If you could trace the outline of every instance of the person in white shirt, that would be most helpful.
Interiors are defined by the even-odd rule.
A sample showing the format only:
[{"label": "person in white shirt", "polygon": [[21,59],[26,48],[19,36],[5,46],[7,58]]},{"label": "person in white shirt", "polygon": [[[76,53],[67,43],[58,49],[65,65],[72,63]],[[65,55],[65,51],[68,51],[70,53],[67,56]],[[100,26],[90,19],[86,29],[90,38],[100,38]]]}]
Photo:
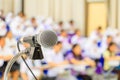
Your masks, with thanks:
[{"label": "person in white shirt", "polygon": [[70,49],[71,48],[71,44],[69,42],[68,35],[66,31],[65,30],[61,30],[61,32],[59,36],[58,37],[58,41],[62,42],[63,48],[62,50],[63,52],[64,53]]},{"label": "person in white shirt", "polygon": [[120,49],[120,31],[117,31],[117,32],[114,38],[115,43],[117,44]]},{"label": "person in white shirt", "polygon": [[58,24],[56,24],[53,28],[56,32],[61,33],[59,32],[63,29],[64,25],[63,21],[59,21],[61,22],[58,22]]},{"label": "person in white shirt", "polygon": [[102,27],[101,26],[97,26],[99,27],[94,31],[91,33],[89,37],[92,38],[92,37],[96,37],[97,42],[101,40],[103,36],[102,31]]},{"label": "person in white shirt", "polygon": [[0,35],[5,35],[7,31],[5,22],[4,21],[0,19]]},{"label": "person in white shirt", "polygon": [[[97,40],[89,40],[88,43],[85,44],[87,44],[85,48],[86,56],[87,56],[95,60],[100,59],[101,58],[101,54],[102,54],[100,50],[102,50],[98,47],[97,43]],[[92,47],[91,48],[91,46],[92,46]]]},{"label": "person in white shirt", "polygon": [[100,49],[101,47],[101,53],[105,52],[105,51],[108,47],[108,46],[111,42],[115,42],[113,41],[113,37],[109,35],[108,35],[106,39],[103,41],[102,41],[101,45]]},{"label": "person in white shirt", "polygon": [[17,45],[16,47],[17,43],[17,41],[13,36],[13,35],[11,31],[8,31],[6,34],[6,39],[5,37],[6,42],[6,46],[7,46],[13,50],[13,53],[15,49],[16,50]]},{"label": "person in white shirt", "polygon": [[73,34],[75,30],[76,26],[74,20],[70,20],[69,22],[65,24],[64,29],[68,31],[67,32],[70,34]]},{"label": "person in white shirt", "polygon": [[38,26],[38,24],[35,18],[33,18],[35,17],[31,18],[29,27],[27,28],[23,34],[24,36],[28,35],[26,36],[30,35],[29,36],[37,34],[40,32],[40,26]]},{"label": "person in white shirt", "polygon": [[8,13],[5,19],[6,24],[8,24],[9,25],[12,21],[14,17],[12,12],[11,12],[9,13]]},{"label": "person in white shirt", "polygon": [[48,65],[52,66],[51,67],[48,71],[48,76],[51,77],[55,77],[62,71],[64,71],[64,69],[65,68],[61,67],[68,64],[68,61],[63,59],[65,58],[64,57],[62,53],[61,54],[62,44],[61,42],[58,42],[49,53],[48,57],[49,56],[47,59]]},{"label": "person in white shirt", "polygon": [[[38,80],[41,75],[41,61],[39,60],[34,61],[28,58],[29,57],[24,55],[24,57],[27,63],[35,75]],[[33,76],[23,61],[23,59],[20,64],[20,70],[21,78],[24,80],[32,80],[35,78]],[[22,47],[24,49],[29,47],[31,46],[27,43],[24,43]]]},{"label": "person in white shirt", "polygon": [[75,34],[71,39],[71,43],[74,44],[78,44],[82,47],[80,48],[84,48],[86,41],[86,40],[81,34],[80,30],[78,29],[75,30]]},{"label": "person in white shirt", "polygon": [[[17,54],[17,41],[14,39],[11,31],[8,31],[6,34],[5,40],[6,44],[6,48],[7,47],[10,49],[14,56]],[[11,75],[15,76],[16,78],[14,79],[18,79],[19,75],[15,75],[21,72],[19,72],[20,68],[20,65],[18,59],[13,65],[12,69],[11,70]]]},{"label": "person in white shirt", "polygon": [[[27,63],[30,67],[32,71],[35,75],[37,79],[39,79],[41,75],[41,69],[40,71],[41,65],[41,61],[40,60],[36,60],[34,61],[27,58],[26,61]],[[23,61],[21,63],[20,69],[21,68],[20,70],[21,74],[22,80],[33,80],[35,78],[33,76]]]},{"label": "person in white shirt", "polygon": [[[9,60],[12,59],[13,55],[12,50],[11,52],[11,48],[10,50],[9,48],[5,46],[5,37],[4,36],[0,36],[0,71],[3,75],[4,74],[5,68],[6,67]],[[12,80],[18,80],[19,72],[13,72],[12,76],[13,76]],[[3,76],[2,75],[2,80],[3,80]]]},{"label": "person in white shirt", "polygon": [[26,18],[26,17],[21,11],[12,21],[10,25],[10,29],[12,32],[14,37],[18,38],[22,36],[23,36],[24,23]]}]

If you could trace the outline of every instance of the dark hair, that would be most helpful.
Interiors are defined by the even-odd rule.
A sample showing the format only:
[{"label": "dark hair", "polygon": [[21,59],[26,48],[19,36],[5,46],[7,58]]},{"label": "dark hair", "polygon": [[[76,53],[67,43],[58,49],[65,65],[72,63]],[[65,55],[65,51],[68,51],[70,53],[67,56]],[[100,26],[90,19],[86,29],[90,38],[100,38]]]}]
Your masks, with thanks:
[{"label": "dark hair", "polygon": [[72,47],[72,52],[75,58],[79,60],[83,59],[82,58],[82,55],[76,56],[73,50],[75,48],[80,45],[78,44],[74,44]]},{"label": "dark hair", "polygon": [[62,32],[66,32],[63,28],[61,31],[62,34]]},{"label": "dark hair", "polygon": [[112,38],[112,36],[108,35],[107,38]]},{"label": "dark hair", "polygon": [[35,17],[32,17],[31,20],[35,20]]},{"label": "dark hair", "polygon": [[72,51],[76,46],[80,46],[78,44],[74,44],[72,47]]},{"label": "dark hair", "polygon": [[75,34],[79,31],[81,30],[79,29],[75,29]]},{"label": "dark hair", "polygon": [[25,16],[25,15],[21,10],[18,14],[18,15]]},{"label": "dark hair", "polygon": [[74,22],[75,21],[71,20],[68,22],[73,24]]},{"label": "dark hair", "polygon": [[55,44],[57,45],[62,44],[62,43],[63,42],[59,41]]},{"label": "dark hair", "polygon": [[100,26],[99,25],[97,29],[100,30],[103,28]]},{"label": "dark hair", "polygon": [[0,39],[4,38],[6,36],[0,36]]},{"label": "dark hair", "polygon": [[61,21],[57,24],[62,25],[63,23],[63,21]]},{"label": "dark hair", "polygon": [[108,46],[108,50],[110,51],[110,47],[117,44],[113,43],[115,42],[111,42]]},{"label": "dark hair", "polygon": [[6,37],[7,36],[9,32],[10,32],[12,31],[7,31],[4,37]]}]

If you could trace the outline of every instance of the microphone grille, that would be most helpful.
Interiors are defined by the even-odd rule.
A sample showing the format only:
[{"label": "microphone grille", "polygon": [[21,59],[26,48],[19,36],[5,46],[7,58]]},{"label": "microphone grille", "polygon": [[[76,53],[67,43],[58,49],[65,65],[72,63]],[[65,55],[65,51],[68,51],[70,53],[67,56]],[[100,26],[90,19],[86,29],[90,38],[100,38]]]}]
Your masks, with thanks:
[{"label": "microphone grille", "polygon": [[38,38],[38,43],[40,44],[44,47],[53,47],[57,42],[57,35],[55,34],[56,33],[50,30],[46,30],[46,31],[41,32],[40,36]]}]

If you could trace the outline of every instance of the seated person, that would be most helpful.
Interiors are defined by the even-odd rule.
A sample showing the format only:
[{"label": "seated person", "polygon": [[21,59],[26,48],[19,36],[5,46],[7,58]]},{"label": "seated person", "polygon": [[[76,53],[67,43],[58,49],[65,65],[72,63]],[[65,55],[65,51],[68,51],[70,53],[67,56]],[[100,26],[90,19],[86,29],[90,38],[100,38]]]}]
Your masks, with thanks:
[{"label": "seated person", "polygon": [[[84,58],[82,55],[82,51],[79,45],[78,44],[74,44],[72,47],[72,52],[68,54],[66,58],[70,63],[70,64],[77,65],[85,65],[93,67],[95,67],[95,62],[89,58]],[[81,75],[78,70],[76,75],[75,73],[75,76],[79,77],[77,78],[82,78],[84,80],[91,80],[91,78],[87,75],[82,75],[84,74]]]},{"label": "seated person", "polygon": [[[107,71],[110,69],[110,65],[109,62],[112,61],[120,61],[120,56],[117,56],[115,55],[117,50],[117,47],[115,43],[111,42],[108,46],[108,48],[104,53],[103,55],[105,63],[104,61],[104,70]],[[119,72],[118,70],[119,74],[118,75],[119,79],[117,80],[120,80],[120,70]]]},{"label": "seated person", "polygon": [[[42,70],[40,69],[41,67],[41,61],[39,60],[32,60],[27,57],[29,56],[24,55],[23,56],[25,59],[27,63],[36,77],[38,80],[39,80],[39,79],[41,76]],[[22,80],[33,80],[34,78],[34,77],[31,73],[27,66],[25,65],[24,61],[20,61],[20,71]],[[27,43],[24,43],[23,46],[21,46],[22,49],[30,47],[31,46]]]},{"label": "seated person", "polygon": [[84,48],[85,47],[86,39],[81,33],[80,29],[76,29],[74,35],[73,37],[72,35],[71,42],[73,44],[77,44],[81,45],[81,48]]},{"label": "seated person", "polygon": [[[4,74],[5,70],[6,67],[9,60],[12,59],[13,55],[14,56],[10,48],[6,47],[5,42],[5,37],[4,36],[0,36],[0,72],[3,74]],[[13,67],[10,69],[15,71],[10,72],[12,73],[12,80],[18,80],[19,73],[18,70],[13,70],[15,69]],[[2,80],[3,80],[3,77],[4,75],[2,75]],[[6,75],[6,77],[7,77],[7,76]],[[10,77],[10,76],[9,75],[9,77]]]},{"label": "seated person", "polygon": [[101,44],[101,48],[100,46],[101,50],[101,53],[105,52],[108,47],[110,43],[114,41],[112,36],[108,35],[109,36],[105,37],[105,40],[104,38]]},{"label": "seated person", "polygon": [[55,78],[59,73],[59,72],[64,71],[64,68],[63,67],[68,64],[68,61],[63,59],[65,58],[64,57],[62,53],[61,54],[62,44],[63,43],[59,42],[53,47],[53,50],[49,51],[48,56],[46,60],[48,64],[50,67],[48,71],[48,77],[54,78],[52,79],[54,80]]},{"label": "seated person", "polygon": [[58,37],[58,41],[62,42],[63,47],[62,50],[64,54],[67,50],[71,49],[71,44],[69,42],[68,35],[66,31],[67,30],[61,30],[61,32],[59,36]]},{"label": "seated person", "polygon": [[117,47],[115,43],[111,42],[108,46],[108,49],[103,53],[104,61],[105,59],[104,66],[104,70],[109,70],[110,68],[109,61],[119,61],[120,59],[120,57],[115,55],[117,51]]}]

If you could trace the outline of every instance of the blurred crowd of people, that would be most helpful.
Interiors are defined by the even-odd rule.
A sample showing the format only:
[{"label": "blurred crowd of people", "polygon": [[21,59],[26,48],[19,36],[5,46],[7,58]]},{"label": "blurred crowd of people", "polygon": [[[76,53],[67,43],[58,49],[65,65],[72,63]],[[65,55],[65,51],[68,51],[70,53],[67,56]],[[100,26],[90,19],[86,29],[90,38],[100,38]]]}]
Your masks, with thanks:
[{"label": "blurred crowd of people", "polygon": [[[58,41],[56,45],[52,48],[51,49],[47,49],[42,47],[44,58],[43,60],[32,60],[25,56],[26,61],[38,79],[42,77],[43,80],[66,80],[64,76],[64,79],[61,79],[63,76],[59,74],[64,74],[65,76],[65,71],[70,73],[71,76],[69,76],[70,80],[92,80],[92,79],[91,75],[87,74],[86,69],[90,69],[89,68],[93,69],[93,72],[97,74],[97,68],[101,58],[102,58],[103,56],[104,60],[103,66],[101,62],[101,67],[102,67],[104,71],[109,71],[110,68],[109,61],[119,61],[120,59],[119,55],[120,51],[119,49],[120,47],[120,31],[117,29],[109,27],[103,32],[102,28],[103,27],[99,26],[87,37],[86,37],[82,34],[80,29],[76,25],[74,21],[72,20],[65,24],[65,23],[61,21],[57,23],[51,18],[35,17],[30,18],[32,19],[27,19],[25,13],[24,15],[21,11],[18,15],[13,15],[13,13],[8,13],[5,17],[2,10],[0,12],[0,71],[1,79],[3,79],[3,76],[5,68],[9,60],[18,53],[17,46],[17,41],[22,37],[27,36],[31,36],[37,34],[42,31],[47,30],[51,30],[55,31],[58,36]],[[14,63],[14,65],[11,70],[9,75],[7,76],[13,80],[18,80],[19,76],[24,80],[33,80],[34,78],[22,60],[20,59]],[[31,45],[27,43],[25,43],[20,45],[22,51],[23,50]],[[118,70],[118,75],[120,75],[120,73]],[[120,76],[119,79],[120,80]]]}]

